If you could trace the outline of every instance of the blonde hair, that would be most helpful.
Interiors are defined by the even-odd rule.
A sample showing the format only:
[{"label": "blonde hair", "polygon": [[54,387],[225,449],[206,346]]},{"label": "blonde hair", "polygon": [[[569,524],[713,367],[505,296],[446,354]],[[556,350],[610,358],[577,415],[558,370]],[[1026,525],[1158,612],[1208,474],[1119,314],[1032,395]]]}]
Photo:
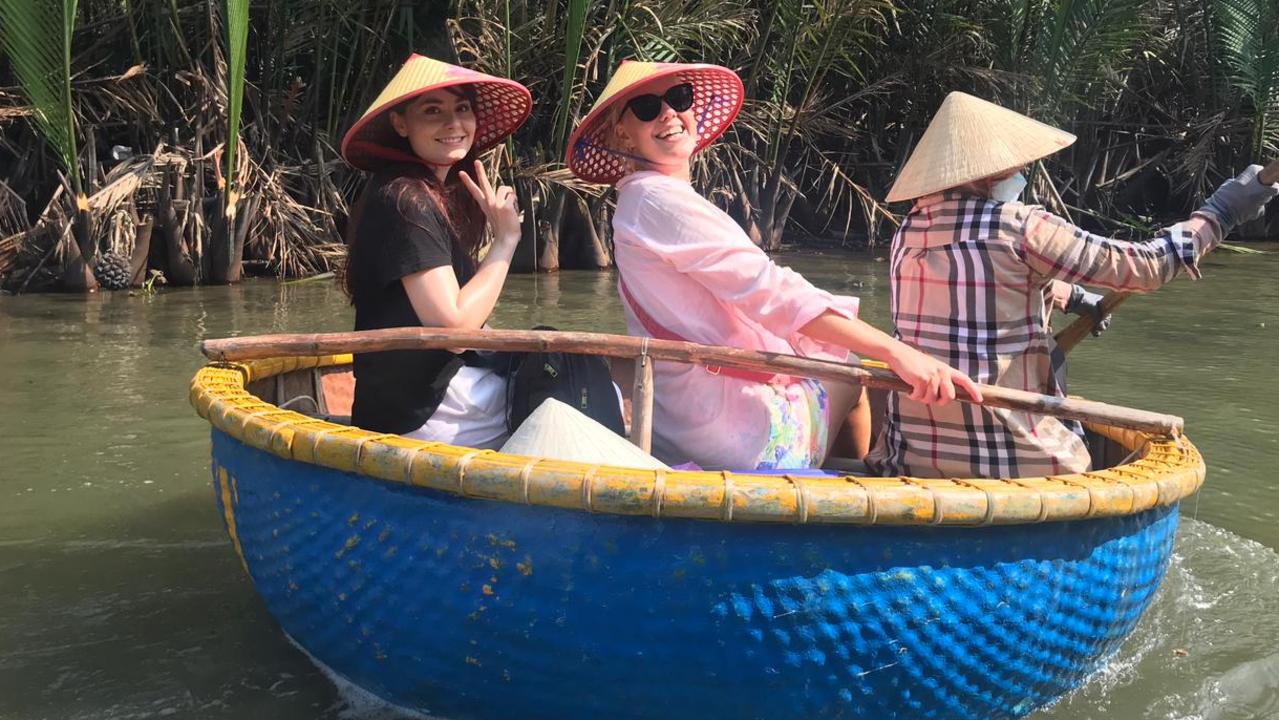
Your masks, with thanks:
[{"label": "blonde hair", "polygon": [[633,157],[636,149],[632,146],[622,146],[618,131],[621,127],[622,117],[626,110],[626,102],[619,101],[613,104],[603,119],[608,123],[608,130],[604,134],[604,143],[610,149],[618,153],[625,170],[624,176],[636,172],[639,168]]}]

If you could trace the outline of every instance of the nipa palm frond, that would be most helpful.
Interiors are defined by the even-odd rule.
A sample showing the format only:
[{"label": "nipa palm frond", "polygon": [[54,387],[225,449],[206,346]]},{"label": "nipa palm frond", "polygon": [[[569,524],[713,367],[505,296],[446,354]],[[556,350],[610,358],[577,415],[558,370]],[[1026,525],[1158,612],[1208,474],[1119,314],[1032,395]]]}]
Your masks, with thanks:
[{"label": "nipa palm frond", "polygon": [[240,188],[236,188],[237,155],[242,102],[245,77],[249,7],[249,0],[227,0],[226,11],[226,26],[228,42],[228,111],[227,160],[227,215],[234,215],[235,204]]},{"label": "nipa palm frond", "polygon": [[1213,24],[1224,59],[1231,70],[1230,84],[1249,103],[1254,114],[1253,151],[1259,152],[1279,153],[1279,10],[1273,0],[1216,0],[1213,7]]},{"label": "nipa palm frond", "polygon": [[1098,104],[1108,99],[1110,94],[1105,92],[1107,82],[1117,78],[1127,69],[1137,41],[1145,28],[1141,11],[1149,0],[1058,0],[1055,14],[1047,18],[1048,26],[1041,31],[1039,42],[1032,52],[1031,67],[1044,86],[1040,101],[1051,110],[1060,112],[1065,103]]},{"label": "nipa palm frond", "polygon": [[556,110],[556,122],[554,138],[556,157],[563,153],[567,137],[566,134],[573,106],[573,90],[576,85],[576,75],[578,68],[588,8],[587,0],[569,0],[565,31],[564,59],[560,93],[560,103]]},{"label": "nipa palm frond", "polygon": [[74,114],[71,105],[70,66],[72,33],[74,28],[78,0],[0,0],[0,46],[9,58],[22,90],[34,109],[33,117],[41,132],[60,157],[78,195],[82,195],[77,157]]}]

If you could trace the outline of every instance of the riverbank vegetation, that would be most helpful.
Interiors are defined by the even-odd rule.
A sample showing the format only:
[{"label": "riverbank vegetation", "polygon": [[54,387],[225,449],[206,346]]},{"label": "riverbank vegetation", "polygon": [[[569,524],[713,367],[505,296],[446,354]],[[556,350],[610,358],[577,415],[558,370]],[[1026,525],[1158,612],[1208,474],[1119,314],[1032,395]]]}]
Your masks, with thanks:
[{"label": "riverbank vegetation", "polygon": [[[329,271],[341,264],[345,215],[362,179],[335,152],[342,134],[412,50],[527,83],[537,101],[532,117],[492,161],[529,210],[517,270],[607,266],[609,192],[578,182],[562,168],[565,140],[621,59],[707,61],[736,68],[746,84],[747,104],[732,130],[697,163],[695,181],[770,251],[787,242],[852,245],[885,243],[903,207],[886,207],[880,199],[946,92],[960,88],[1076,132],[1080,142],[1036,169],[1031,187],[1035,200],[1098,230],[1134,233],[1189,211],[1229,173],[1279,152],[1279,4],[1273,0],[710,0],[447,0],[408,4],[395,0],[0,0],[0,287],[10,292],[140,284],[156,269],[173,285],[236,281],[242,271],[294,277]],[[1252,236],[1275,235],[1279,221],[1244,228]]]}]

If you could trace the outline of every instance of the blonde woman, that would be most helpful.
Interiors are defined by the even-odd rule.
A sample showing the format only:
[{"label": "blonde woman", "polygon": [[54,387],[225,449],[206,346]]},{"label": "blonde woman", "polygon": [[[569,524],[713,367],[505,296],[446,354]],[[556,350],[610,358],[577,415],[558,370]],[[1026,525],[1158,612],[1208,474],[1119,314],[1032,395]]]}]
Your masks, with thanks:
[{"label": "blonde woman", "polygon": [[[923,403],[942,404],[954,398],[956,385],[979,397],[975,383],[946,365],[895,340],[857,319],[857,298],[837,296],[816,288],[796,272],[779,266],[751,242],[735,222],[691,187],[691,159],[726,131],[742,105],[742,84],[733,71],[714,65],[623,62],[588,115],[570,137],[567,163],[571,170],[586,180],[617,185],[617,208],[613,220],[615,252],[628,330],[634,335],[731,346],[842,361],[852,352],[885,361],[914,388],[910,396]],[[803,379],[659,362],[655,367],[654,454],[671,464],[693,462],[704,468],[748,470],[815,467],[823,463],[832,437],[861,396],[860,389]],[[868,442],[867,408],[862,404],[861,453]]]}]

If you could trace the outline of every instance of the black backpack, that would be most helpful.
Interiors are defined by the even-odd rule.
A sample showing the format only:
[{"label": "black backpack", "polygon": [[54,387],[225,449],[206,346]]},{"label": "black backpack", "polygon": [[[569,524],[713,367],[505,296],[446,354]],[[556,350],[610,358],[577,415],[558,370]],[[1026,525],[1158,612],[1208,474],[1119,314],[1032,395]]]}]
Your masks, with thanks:
[{"label": "black backpack", "polygon": [[[512,433],[546,398],[554,398],[576,409],[619,435],[624,435],[624,426],[617,394],[606,362],[599,356],[552,352],[515,353],[512,362],[513,369],[507,376],[507,427]],[[534,330],[554,330],[542,325]]]}]

